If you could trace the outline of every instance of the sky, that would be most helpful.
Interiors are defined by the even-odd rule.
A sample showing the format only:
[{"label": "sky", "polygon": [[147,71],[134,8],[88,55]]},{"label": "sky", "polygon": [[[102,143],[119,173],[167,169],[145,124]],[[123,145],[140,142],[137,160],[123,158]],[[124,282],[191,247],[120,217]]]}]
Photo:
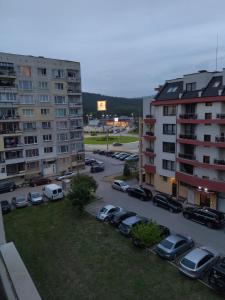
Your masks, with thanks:
[{"label": "sky", "polygon": [[215,71],[217,37],[218,35],[218,71],[225,67],[225,0],[219,0],[127,0],[31,0],[0,0],[0,52],[5,52],[41,56],[78,61],[81,63],[82,89],[86,92],[93,92],[113,96],[135,97],[146,96],[154,94],[154,88],[168,79],[180,77],[184,74],[193,73],[203,69]]}]

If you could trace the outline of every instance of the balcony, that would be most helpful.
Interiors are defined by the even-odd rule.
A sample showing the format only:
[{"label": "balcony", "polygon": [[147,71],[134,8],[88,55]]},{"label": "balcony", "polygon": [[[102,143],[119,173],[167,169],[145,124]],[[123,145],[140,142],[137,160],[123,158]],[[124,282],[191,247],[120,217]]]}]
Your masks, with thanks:
[{"label": "balcony", "polygon": [[144,169],[145,167],[145,172],[151,174],[155,174],[156,172],[156,166],[151,164],[145,164]]},{"label": "balcony", "polygon": [[71,108],[75,108],[81,106],[82,106],[82,102],[78,102],[74,103],[70,102],[72,103],[69,103],[69,107]]},{"label": "balcony", "polygon": [[197,138],[197,136],[192,134],[181,134],[180,133],[179,138],[183,139],[187,139],[196,140]]},{"label": "balcony", "polygon": [[22,163],[18,163],[10,164],[6,165],[6,168],[7,176],[20,176],[25,174],[25,164],[23,161]]},{"label": "balcony", "polygon": [[155,154],[153,149],[146,148],[146,150],[142,152],[146,155],[144,156],[146,156],[150,158],[156,157],[154,156],[157,154]]},{"label": "balcony", "polygon": [[215,142],[219,142],[224,143],[225,141],[225,137],[223,136],[219,136],[215,137]]},{"label": "balcony", "polygon": [[225,119],[225,114],[217,114],[216,117],[218,119]]},{"label": "balcony", "polygon": [[19,128],[17,129],[0,129],[0,134],[9,135],[15,135],[15,136],[23,134],[22,133],[22,132]]},{"label": "balcony", "polygon": [[153,132],[146,132],[144,136],[145,139],[149,141],[152,141],[156,139],[156,138]]},{"label": "balcony", "polygon": [[197,114],[193,113],[186,113],[184,114],[180,114],[179,117],[181,119],[197,119]]},{"label": "balcony", "polygon": [[153,115],[146,115],[144,119],[144,123],[148,125],[154,125],[156,121],[156,120]]},{"label": "balcony", "polygon": [[214,164],[223,165],[225,165],[225,160],[222,160],[214,159]]},{"label": "balcony", "polygon": [[80,94],[81,92],[81,90],[79,89],[68,89],[67,92],[69,95],[72,94]]},{"label": "balcony", "polygon": [[13,66],[8,67],[6,66],[1,66],[0,69],[0,78],[14,78],[16,77],[16,73]]},{"label": "balcony", "polygon": [[178,155],[181,159],[182,158],[190,160],[196,160],[196,156],[192,154],[179,153]]}]

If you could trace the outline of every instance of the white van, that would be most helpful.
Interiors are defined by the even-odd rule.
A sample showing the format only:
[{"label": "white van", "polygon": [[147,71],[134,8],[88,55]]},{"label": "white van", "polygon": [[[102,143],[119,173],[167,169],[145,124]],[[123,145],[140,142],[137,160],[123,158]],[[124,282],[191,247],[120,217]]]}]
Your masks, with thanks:
[{"label": "white van", "polygon": [[56,184],[48,184],[50,185],[46,185],[43,189],[43,195],[48,198],[48,199],[52,201],[56,200],[61,199],[64,197],[64,193],[61,186],[60,186]]}]

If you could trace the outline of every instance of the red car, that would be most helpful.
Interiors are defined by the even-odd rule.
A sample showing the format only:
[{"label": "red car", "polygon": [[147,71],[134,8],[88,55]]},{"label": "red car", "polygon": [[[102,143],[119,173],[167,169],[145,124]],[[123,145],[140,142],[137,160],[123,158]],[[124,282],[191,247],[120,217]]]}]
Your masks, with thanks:
[{"label": "red car", "polygon": [[40,177],[35,177],[31,178],[30,182],[30,186],[38,186],[51,183],[51,180],[49,178],[38,176]]}]

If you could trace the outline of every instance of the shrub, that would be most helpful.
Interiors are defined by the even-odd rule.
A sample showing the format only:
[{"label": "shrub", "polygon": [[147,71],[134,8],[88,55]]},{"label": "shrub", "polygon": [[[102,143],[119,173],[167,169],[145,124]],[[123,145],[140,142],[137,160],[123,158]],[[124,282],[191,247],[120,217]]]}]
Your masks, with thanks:
[{"label": "shrub", "polygon": [[126,163],[125,163],[123,172],[123,176],[126,177],[130,177],[131,175],[131,171],[129,165]]}]

